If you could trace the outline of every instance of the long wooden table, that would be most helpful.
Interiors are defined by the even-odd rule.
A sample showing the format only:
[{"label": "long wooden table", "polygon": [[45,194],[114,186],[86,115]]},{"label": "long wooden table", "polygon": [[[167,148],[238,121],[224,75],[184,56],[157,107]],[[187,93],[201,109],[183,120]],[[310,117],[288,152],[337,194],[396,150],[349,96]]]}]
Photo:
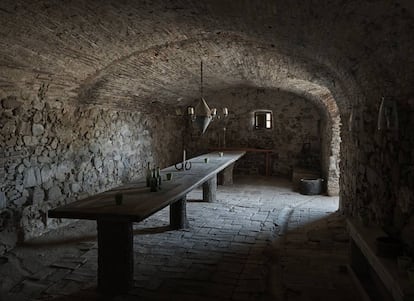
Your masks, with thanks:
[{"label": "long wooden table", "polygon": [[[217,187],[217,173],[229,166],[245,154],[245,151],[225,151],[221,157],[218,152],[213,152],[190,159],[192,169],[179,171],[173,166],[167,167],[160,172],[163,180],[160,191],[151,192],[144,179],[129,183],[99,194],[50,210],[47,216],[54,218],[88,219],[97,221],[98,243],[98,290],[103,293],[116,294],[128,291],[133,286],[133,232],[132,223],[141,221],[169,205],[170,205],[170,226],[174,229],[187,228],[188,224],[186,212],[186,194],[198,186],[203,185],[203,200],[208,201],[214,201]],[[116,205],[115,195],[123,195],[122,204]],[[164,181],[166,173],[173,173],[172,180]],[[204,159],[208,158],[207,164]]]}]

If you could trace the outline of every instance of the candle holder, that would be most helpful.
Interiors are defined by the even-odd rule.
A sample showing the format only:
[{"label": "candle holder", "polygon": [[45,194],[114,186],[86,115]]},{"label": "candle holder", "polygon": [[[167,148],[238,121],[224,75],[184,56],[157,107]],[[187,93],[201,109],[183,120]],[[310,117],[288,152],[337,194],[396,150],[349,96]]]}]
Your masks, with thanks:
[{"label": "candle holder", "polygon": [[190,170],[192,166],[190,161],[182,161],[184,162],[177,163],[175,164],[175,168],[180,171],[183,170]]},{"label": "candle holder", "polygon": [[181,170],[187,170],[191,169],[191,162],[186,160],[186,151],[184,148],[183,153],[183,158],[181,163],[177,163],[175,164],[175,168],[180,171]]}]

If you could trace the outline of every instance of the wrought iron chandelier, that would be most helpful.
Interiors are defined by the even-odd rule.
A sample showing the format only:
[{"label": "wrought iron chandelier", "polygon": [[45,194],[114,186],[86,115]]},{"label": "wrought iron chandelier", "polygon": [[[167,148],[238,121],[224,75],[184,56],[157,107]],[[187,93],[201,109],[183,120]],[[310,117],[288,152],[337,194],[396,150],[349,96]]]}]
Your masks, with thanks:
[{"label": "wrought iron chandelier", "polygon": [[187,108],[187,112],[190,117],[192,122],[195,122],[198,126],[202,134],[204,134],[211,121],[215,119],[225,118],[228,117],[228,108],[224,107],[222,110],[222,115],[219,115],[216,108],[210,109],[204,98],[203,91],[203,61],[201,61],[200,66],[200,98],[198,104],[194,107],[190,106]]}]

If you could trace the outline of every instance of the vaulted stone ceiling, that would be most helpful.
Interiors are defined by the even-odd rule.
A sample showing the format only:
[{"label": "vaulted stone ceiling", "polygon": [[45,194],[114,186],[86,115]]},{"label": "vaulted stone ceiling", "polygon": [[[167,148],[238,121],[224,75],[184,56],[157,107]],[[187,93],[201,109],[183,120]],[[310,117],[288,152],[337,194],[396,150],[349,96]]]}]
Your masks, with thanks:
[{"label": "vaulted stone ceiling", "polygon": [[42,84],[48,85],[48,97],[81,102],[139,109],[150,102],[161,103],[187,104],[199,95],[199,60],[205,61],[205,94],[230,87],[253,86],[264,88],[280,88],[315,99],[332,98],[331,92],[342,108],[348,108],[348,102],[365,96],[363,90],[376,89],[379,95],[388,93],[387,82],[403,94],[410,90],[409,83],[413,76],[413,57],[411,48],[413,27],[411,8],[406,2],[386,1],[215,1],[81,1],[44,1],[2,0],[0,4],[0,87],[5,90],[35,90]]}]

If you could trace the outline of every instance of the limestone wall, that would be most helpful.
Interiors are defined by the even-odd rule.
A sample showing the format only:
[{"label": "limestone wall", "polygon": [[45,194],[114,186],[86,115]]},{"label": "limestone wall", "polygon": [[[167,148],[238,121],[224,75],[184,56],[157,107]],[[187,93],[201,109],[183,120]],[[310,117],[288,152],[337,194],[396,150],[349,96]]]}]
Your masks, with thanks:
[{"label": "limestone wall", "polygon": [[0,254],[14,246],[17,239],[25,240],[61,225],[64,221],[57,219],[48,219],[47,213],[49,209],[110,188],[121,183],[141,176],[145,162],[149,161],[162,167],[172,163],[179,157],[178,153],[171,152],[172,146],[181,142],[181,133],[177,128],[182,120],[176,120],[174,116],[164,115],[162,122],[155,115],[137,112],[118,111],[95,107],[81,107],[73,105],[69,106],[59,101],[45,102],[40,94],[24,98],[13,96],[4,97],[0,103],[0,179]]},{"label": "limestone wall", "polygon": [[[191,140],[192,151],[199,153],[207,150],[211,147],[223,147],[224,126],[226,128],[225,135],[225,142],[227,147],[242,147],[272,149],[271,174],[291,177],[292,167],[301,164],[301,151],[303,143],[311,143],[311,153],[308,159],[309,167],[321,171],[321,117],[315,105],[311,102],[293,94],[274,90],[239,88],[221,92],[207,96],[206,99],[210,107],[217,107],[218,111],[226,105],[229,109],[230,114],[227,120],[217,120],[212,122],[204,135],[198,137],[196,128],[192,129],[193,136]],[[236,172],[247,174],[265,174],[264,154],[258,153],[249,153],[237,163]],[[273,114],[273,129],[254,130],[254,110],[271,110]],[[326,141],[329,149],[330,141]]]}]

